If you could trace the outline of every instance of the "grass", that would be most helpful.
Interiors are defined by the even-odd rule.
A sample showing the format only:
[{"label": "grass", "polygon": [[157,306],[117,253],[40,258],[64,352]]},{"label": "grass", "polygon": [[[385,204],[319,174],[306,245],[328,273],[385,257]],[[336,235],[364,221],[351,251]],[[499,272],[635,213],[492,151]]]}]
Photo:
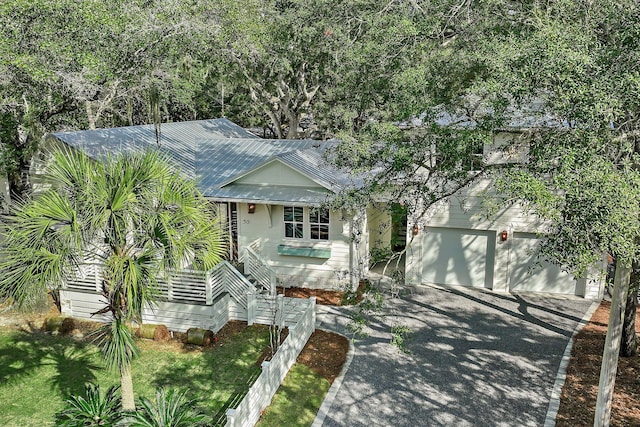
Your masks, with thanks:
[{"label": "grass", "polygon": [[330,386],[328,381],[303,364],[296,363],[291,369],[275,395],[270,406],[266,409],[256,427],[276,427],[285,426],[290,427],[294,426],[307,427],[311,425],[322,402]]},{"label": "grass", "polygon": [[[0,328],[0,426],[52,426],[54,414],[59,410],[69,395],[84,393],[84,383],[90,382],[99,383],[103,389],[120,382],[117,375],[105,369],[100,355],[95,346],[70,339],[42,334],[31,334]],[[188,397],[196,399],[199,403],[199,409],[210,415],[223,415],[227,407],[239,401],[260,372],[255,363],[262,351],[268,344],[268,332],[266,328],[252,327],[243,329],[239,334],[215,347],[202,351],[168,351],[162,345],[147,341],[140,341],[141,357],[133,362],[132,371],[136,396],[153,399],[156,389],[163,386],[188,390]]]}]

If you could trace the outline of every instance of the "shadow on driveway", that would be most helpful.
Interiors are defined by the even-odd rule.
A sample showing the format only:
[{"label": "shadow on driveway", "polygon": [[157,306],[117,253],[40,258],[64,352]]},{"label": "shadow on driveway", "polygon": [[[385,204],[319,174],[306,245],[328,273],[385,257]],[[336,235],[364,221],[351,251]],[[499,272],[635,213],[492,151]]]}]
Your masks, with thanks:
[{"label": "shadow on driveway", "polygon": [[[544,423],[552,389],[563,353],[575,329],[592,303],[583,299],[535,295],[500,295],[475,289],[422,287],[416,295],[387,300],[386,315],[372,320],[369,336],[355,341],[355,354],[323,425],[328,426],[539,426]],[[319,327],[331,329],[343,333],[349,314],[333,308],[333,314],[320,312],[318,316]],[[406,345],[409,353],[403,353],[390,344],[391,325],[407,326],[413,331]]]}]

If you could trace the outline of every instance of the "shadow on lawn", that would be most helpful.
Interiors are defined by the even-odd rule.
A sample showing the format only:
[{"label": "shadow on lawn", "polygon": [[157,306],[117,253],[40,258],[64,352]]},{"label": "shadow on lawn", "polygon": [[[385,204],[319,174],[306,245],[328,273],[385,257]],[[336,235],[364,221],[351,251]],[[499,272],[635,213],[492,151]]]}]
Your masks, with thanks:
[{"label": "shadow on lawn", "polygon": [[260,331],[253,325],[250,329],[243,329],[222,340],[216,347],[202,351],[201,358],[176,358],[155,373],[154,386],[169,388],[187,389],[191,398],[197,399],[198,405],[203,412],[212,415],[215,425],[224,425],[226,421],[226,409],[235,407],[244,397],[250,387],[261,373],[261,368],[255,363],[268,341],[266,330]]},{"label": "shadow on lawn", "polygon": [[249,367],[251,368],[235,366],[233,362],[228,360],[222,361],[211,358],[195,369],[194,365],[185,360],[167,366],[157,373],[154,386],[158,387],[188,389],[190,396],[198,399],[198,405],[205,413],[212,414],[215,425],[224,425],[226,421],[226,410],[237,406],[261,372],[260,368],[256,366]]},{"label": "shadow on lawn", "polygon": [[41,334],[30,334],[15,332],[10,335],[10,344],[0,347],[0,383],[15,383],[25,377],[33,375],[40,368],[50,366],[54,368],[55,372],[48,381],[52,390],[58,392],[64,400],[69,396],[83,393],[85,383],[96,382],[95,371],[103,368],[95,364],[91,349],[87,345],[67,338],[53,337]]}]

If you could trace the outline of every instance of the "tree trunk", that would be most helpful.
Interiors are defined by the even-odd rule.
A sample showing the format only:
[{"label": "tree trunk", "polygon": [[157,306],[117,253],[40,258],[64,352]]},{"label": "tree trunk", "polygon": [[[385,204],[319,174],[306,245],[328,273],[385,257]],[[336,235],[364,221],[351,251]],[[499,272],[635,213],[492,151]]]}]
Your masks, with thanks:
[{"label": "tree trunk", "polygon": [[130,364],[127,364],[120,372],[121,385],[122,405],[122,409],[125,411],[135,411],[135,404]]},{"label": "tree trunk", "polygon": [[637,301],[638,285],[640,282],[640,272],[638,263],[634,262],[631,274],[631,280],[627,296],[622,333],[620,356],[625,357],[631,357],[637,355],[637,338],[635,329],[636,307]]},{"label": "tree trunk", "polygon": [[89,129],[94,130],[96,129],[96,122],[91,103],[91,101],[87,100],[85,102],[85,110],[88,122],[88,125]]},{"label": "tree trunk", "polygon": [[31,192],[31,187],[28,163],[20,156],[18,159],[18,165],[19,171],[15,173],[8,175],[8,179],[10,199],[14,201],[19,200],[24,200]]},{"label": "tree trunk", "polygon": [[624,313],[624,308],[629,288],[630,274],[631,269],[622,263],[620,259],[617,259],[613,294],[602,362],[594,422],[594,427],[608,427],[610,421],[611,407],[619,357]]},{"label": "tree trunk", "polygon": [[298,116],[294,113],[293,113],[288,116],[288,118],[289,126],[287,134],[287,138],[290,139],[298,139],[299,137],[299,133],[298,129],[300,120]]}]

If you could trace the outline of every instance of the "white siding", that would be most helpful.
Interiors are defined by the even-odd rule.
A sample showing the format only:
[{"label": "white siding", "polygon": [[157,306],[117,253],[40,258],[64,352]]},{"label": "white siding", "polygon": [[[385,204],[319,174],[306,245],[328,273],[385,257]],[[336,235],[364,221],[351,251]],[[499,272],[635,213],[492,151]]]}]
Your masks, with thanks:
[{"label": "white siding", "polygon": [[[492,179],[482,179],[462,190],[445,202],[433,207],[423,220],[419,221],[420,231],[408,247],[406,263],[408,283],[430,283],[491,288],[498,292],[520,292],[527,291],[576,295],[594,298],[602,294],[602,282],[598,274],[593,274],[593,279],[576,280],[558,266],[540,260],[537,256],[537,233],[545,233],[545,223],[535,216],[524,212],[518,204],[501,208],[489,217],[483,203],[495,195]],[[503,230],[508,234],[505,242],[501,238]],[[409,219],[410,226],[415,222]]]},{"label": "white siding", "polygon": [[[304,208],[304,239],[293,239],[285,237],[283,214],[283,206],[258,204],[253,214],[248,213],[247,204],[238,203],[238,241],[240,254],[244,247],[251,246],[274,268],[279,280],[279,285],[288,287],[299,286],[313,288],[336,287],[338,284],[336,271],[349,270],[349,221],[344,219],[339,211],[330,211],[329,241],[313,240],[309,239],[308,208]],[[277,254],[279,244],[289,244],[293,246],[309,246],[331,250],[331,255],[329,259],[322,258],[282,255]]]},{"label": "white siding", "polygon": [[262,186],[266,183],[270,186],[281,186],[308,187],[325,188],[314,181],[285,165],[280,161],[275,159],[247,175],[234,181],[237,184],[252,184]]},{"label": "white siding", "polygon": [[[228,321],[232,305],[234,314],[240,314],[235,319],[246,320],[246,310],[239,309],[226,294],[212,305],[200,305],[184,303],[158,302],[154,308],[147,307],[143,312],[143,324],[162,324],[172,331],[184,332],[193,327],[209,329],[217,333]],[[76,318],[102,322],[107,322],[111,318],[109,314],[91,316],[105,307],[104,297],[96,293],[68,290],[61,290],[60,294],[62,310],[62,314]]]}]

